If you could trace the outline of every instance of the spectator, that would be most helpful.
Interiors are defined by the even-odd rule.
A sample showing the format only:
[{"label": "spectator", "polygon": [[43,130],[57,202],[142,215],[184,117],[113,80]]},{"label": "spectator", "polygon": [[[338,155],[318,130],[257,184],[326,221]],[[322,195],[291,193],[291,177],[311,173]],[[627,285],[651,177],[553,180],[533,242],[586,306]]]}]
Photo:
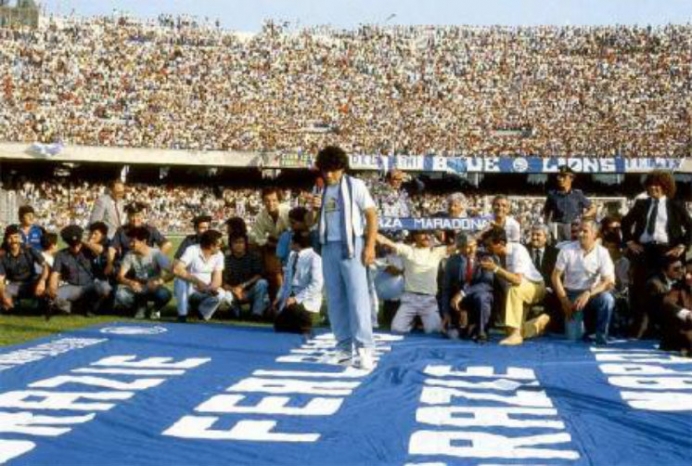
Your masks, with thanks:
[{"label": "spectator", "polygon": [[479,268],[479,258],[477,254],[477,240],[473,237],[463,233],[457,236],[457,252],[446,262],[441,295],[443,326],[446,330],[446,336],[451,339],[457,339],[461,336],[469,337],[480,343],[488,341],[487,332],[493,305],[493,286],[494,278],[493,273]]},{"label": "spectator", "polygon": [[33,207],[28,205],[24,205],[19,208],[18,212],[18,216],[20,224],[20,230],[19,230],[23,244],[24,244],[38,251],[42,251],[41,240],[45,232],[44,228],[34,223],[35,219],[35,211]]},{"label": "spectator", "polygon": [[586,197],[581,190],[573,189],[572,186],[576,174],[568,165],[561,166],[557,175],[557,185],[558,189],[549,191],[544,207],[543,211],[545,219],[545,223],[550,225],[553,229],[553,234],[557,241],[563,241],[570,238],[570,226],[572,222],[581,217],[590,217],[594,216],[596,212],[596,208]]},{"label": "spectator", "polygon": [[607,250],[597,242],[598,226],[593,220],[582,220],[578,241],[568,245],[560,250],[552,276],[552,283],[566,320],[566,332],[568,339],[575,340],[584,337],[583,324],[585,324],[587,335],[595,333],[596,344],[607,345],[608,331],[615,304],[615,300],[610,293],[615,284],[614,265]]},{"label": "spectator", "polygon": [[213,315],[222,303],[232,304],[233,298],[230,292],[223,289],[222,275],[224,268],[224,257],[221,251],[222,241],[222,234],[215,230],[208,230],[199,234],[199,244],[193,244],[186,248],[184,254],[175,262],[173,271],[180,284],[176,297],[178,301],[178,322],[187,322],[188,306],[199,312],[205,321],[210,320]]},{"label": "spectator", "polygon": [[686,252],[692,243],[692,218],[683,205],[674,199],[676,191],[675,180],[670,172],[656,170],[647,175],[645,182],[648,198],[638,199],[632,208],[622,220],[623,241],[626,243],[631,260],[632,274],[632,284],[631,288],[632,308],[635,318],[632,336],[639,338],[644,336],[647,330],[648,314],[653,310],[643,307],[647,297],[643,296],[646,282],[652,273],[657,270],[659,265],[665,256],[684,258]]},{"label": "spectator", "polygon": [[660,349],[666,351],[680,351],[683,356],[692,356],[692,262],[688,261],[686,274],[680,258],[673,258],[669,257],[660,284],[667,290],[663,300],[661,311],[661,334]]},{"label": "spectator", "polygon": [[536,268],[541,274],[545,283],[550,285],[546,289],[546,294],[542,302],[545,311],[550,317],[549,330],[554,333],[564,333],[564,315],[559,301],[552,286],[552,275],[559,251],[559,249],[549,243],[550,233],[547,225],[539,223],[532,225],[531,232],[530,241],[527,246],[527,250]]},{"label": "spectator", "polygon": [[88,318],[93,315],[110,292],[110,288],[106,288],[102,282],[96,282],[90,258],[85,254],[82,241],[83,230],[74,224],[61,229],[60,236],[68,246],[57,253],[50,278],[48,295],[54,300],[56,308],[63,312],[71,314],[75,305],[81,307]]},{"label": "spectator", "polygon": [[255,251],[248,250],[248,236],[240,234],[230,237],[229,251],[226,255],[223,280],[223,288],[232,293],[235,316],[240,316],[240,306],[244,303],[249,303],[251,307],[251,319],[259,321],[263,319],[270,303],[269,298],[267,280],[263,278],[263,263],[259,254]]},{"label": "spectator", "polygon": [[160,252],[164,255],[168,253],[172,247],[172,243],[161,234],[156,227],[145,223],[143,214],[145,207],[144,203],[137,202],[133,202],[126,207],[127,217],[127,223],[117,229],[109,248],[108,257],[108,263],[106,273],[110,274],[115,264],[116,258],[124,258],[130,250],[131,244],[130,232],[134,229],[141,228],[147,230],[146,242],[149,247],[158,246]]},{"label": "spectator", "polygon": [[269,287],[270,298],[274,299],[282,281],[281,263],[276,254],[279,236],[290,228],[288,215],[290,207],[282,202],[282,193],[277,187],[267,187],[262,190],[262,199],[263,207],[256,219],[250,234],[251,241],[261,248],[265,271]]},{"label": "spectator", "polygon": [[542,334],[551,319],[547,314],[543,314],[525,323],[524,305],[531,306],[541,302],[545,294],[545,285],[542,276],[533,263],[528,252],[524,246],[518,243],[510,243],[504,230],[495,227],[486,237],[486,247],[488,251],[498,257],[506,266],[497,265],[490,257],[481,258],[480,265],[484,270],[493,272],[497,278],[507,283],[505,295],[505,310],[504,323],[507,330],[507,337],[501,341],[499,345],[521,345],[524,339],[531,338]]},{"label": "spectator", "polygon": [[52,269],[54,262],[55,255],[58,250],[58,234],[50,232],[45,232],[41,239],[41,254],[49,268]]},{"label": "spectator", "polygon": [[425,333],[441,332],[442,328],[442,323],[436,295],[438,290],[437,276],[441,261],[448,256],[448,249],[444,246],[433,247],[432,236],[428,231],[416,231],[412,233],[414,246],[393,242],[381,234],[377,236],[378,243],[387,246],[403,259],[404,271],[404,291],[399,308],[391,324],[391,331],[398,333],[408,333],[412,330],[415,318],[420,316]]},{"label": "spectator", "polygon": [[202,234],[211,228],[212,217],[208,215],[197,215],[192,221],[195,234],[187,235],[180,244],[173,258],[177,260],[182,257],[188,247],[194,245],[199,244],[200,240]]},{"label": "spectator", "polygon": [[101,196],[95,202],[90,215],[88,223],[102,222],[106,224],[108,228],[107,238],[112,239],[117,231],[123,224],[123,219],[125,219],[125,213],[123,200],[125,195],[125,183],[119,180],[113,180],[108,185],[108,193]]},{"label": "spectator", "polygon": [[[25,244],[22,240],[20,228],[15,225],[10,225],[5,230],[4,236],[5,252],[0,258],[0,304],[4,312],[10,312],[14,310],[18,300],[25,299],[39,299],[43,297],[46,289],[46,282],[49,272],[49,267],[42,255],[35,249]],[[41,270],[37,274],[37,268]]]},{"label": "spectator", "polygon": [[94,282],[101,294],[106,296],[110,296],[113,288],[106,273],[106,269],[108,262],[108,257],[109,241],[107,236],[108,227],[104,222],[95,222],[88,226],[88,236],[82,247],[85,257],[91,261],[91,271],[94,278]]},{"label": "spectator", "polygon": [[485,230],[480,233],[481,239],[485,233],[496,227],[504,229],[510,242],[520,242],[522,237],[520,224],[513,217],[509,216],[510,211],[511,211],[509,199],[503,195],[498,195],[493,198],[492,203],[493,219]]},{"label": "spectator", "polygon": [[279,310],[274,323],[274,327],[277,332],[285,332],[298,333],[308,336],[312,333],[312,326],[319,314],[322,303],[323,278],[322,259],[313,249],[310,232],[300,230],[295,232],[292,238],[292,250],[285,271],[285,280],[274,307]]},{"label": "spectator", "polygon": [[[127,312],[133,312],[135,319],[144,319],[147,315],[152,320],[160,319],[161,311],[172,298],[171,292],[166,288],[165,284],[172,279],[170,261],[162,251],[149,246],[150,241],[150,230],[142,226],[132,226],[127,233],[130,241],[128,250],[123,259],[117,277],[118,286],[115,296],[115,305]],[[151,300],[154,309],[148,312],[147,305]]]}]

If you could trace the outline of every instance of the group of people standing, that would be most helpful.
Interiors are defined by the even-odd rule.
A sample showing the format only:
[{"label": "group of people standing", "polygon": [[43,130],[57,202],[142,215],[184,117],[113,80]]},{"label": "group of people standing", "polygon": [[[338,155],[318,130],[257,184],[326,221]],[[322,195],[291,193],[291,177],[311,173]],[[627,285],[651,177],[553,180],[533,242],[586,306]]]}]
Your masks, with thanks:
[{"label": "group of people standing", "polygon": [[[393,305],[392,332],[410,333],[419,321],[426,333],[440,332],[452,339],[469,338],[485,344],[492,324],[504,328],[506,334],[499,344],[512,347],[548,331],[565,334],[571,339],[591,338],[606,345],[622,288],[630,288],[628,320],[632,337],[665,336],[667,349],[692,350],[692,271],[685,275],[685,255],[692,241],[692,220],[683,206],[674,199],[675,183],[671,173],[656,171],[646,177],[647,196],[637,200],[625,218],[608,217],[597,223],[591,201],[579,190],[571,188],[576,174],[566,166],[557,173],[557,189],[549,193],[544,208],[545,222],[529,226],[531,233],[528,244],[520,244],[522,225],[512,218],[510,199],[500,194],[493,199],[493,216],[487,227],[477,232],[443,231],[412,231],[408,236],[378,232],[378,211],[383,211],[363,181],[348,174],[349,158],[341,148],[332,145],[319,151],[315,164],[324,183],[315,188],[306,205],[291,208],[282,202],[280,189],[266,187],[262,192],[263,209],[250,229],[239,216],[225,221],[225,234],[212,228],[212,218],[202,213],[193,219],[194,234],[185,238],[171,260],[172,243],[144,218],[145,205],[137,202],[124,206],[125,183],[118,180],[95,202],[86,235],[81,226],[69,225],[59,233],[67,247],[57,252],[57,235],[41,230],[29,205],[19,209],[20,224],[7,227],[0,262],[0,306],[9,312],[20,299],[39,299],[50,312],[72,312],[75,305],[89,316],[105,304],[131,312],[134,317],[156,319],[175,295],[179,322],[185,322],[192,313],[207,321],[223,306],[237,316],[246,311],[253,320],[271,320],[277,330],[309,334],[326,300],[327,317],[337,341],[336,363],[370,369],[374,363],[373,327],[377,325],[381,299]],[[398,215],[415,191],[406,192],[404,173],[394,169],[386,178],[391,190],[386,206],[388,215]],[[454,193],[441,216],[464,217],[463,193]]]}]

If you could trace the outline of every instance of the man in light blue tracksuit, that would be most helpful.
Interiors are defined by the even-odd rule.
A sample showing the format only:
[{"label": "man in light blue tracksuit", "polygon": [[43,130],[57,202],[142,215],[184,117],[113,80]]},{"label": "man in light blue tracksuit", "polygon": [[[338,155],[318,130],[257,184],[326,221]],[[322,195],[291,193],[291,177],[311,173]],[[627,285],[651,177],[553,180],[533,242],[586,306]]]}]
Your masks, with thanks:
[{"label": "man in light blue tracksuit", "polygon": [[[318,153],[316,164],[326,182],[321,193],[313,197],[313,206],[316,210],[320,240],[322,247],[323,270],[330,323],[337,342],[337,363],[345,365],[353,365],[368,370],[372,368],[374,343],[372,330],[371,307],[365,268],[375,261],[375,242],[377,231],[377,219],[376,206],[364,182],[345,174],[349,164],[348,156],[340,147],[328,146]],[[354,348],[359,358],[353,360]]]}]

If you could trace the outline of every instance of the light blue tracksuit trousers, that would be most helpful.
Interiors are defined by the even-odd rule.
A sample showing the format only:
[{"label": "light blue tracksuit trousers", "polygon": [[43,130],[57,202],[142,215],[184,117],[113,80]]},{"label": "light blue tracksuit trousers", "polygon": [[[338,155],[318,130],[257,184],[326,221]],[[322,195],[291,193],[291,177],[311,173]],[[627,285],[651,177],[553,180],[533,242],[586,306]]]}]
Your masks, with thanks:
[{"label": "light blue tracksuit trousers", "polygon": [[342,242],[328,242],[322,246],[323,271],[325,288],[327,295],[328,314],[333,332],[337,341],[337,347],[341,350],[349,350],[360,347],[373,348],[374,344],[372,327],[371,302],[365,267],[362,262],[363,238],[357,238],[355,242],[354,258],[345,259],[343,253],[345,246]]}]

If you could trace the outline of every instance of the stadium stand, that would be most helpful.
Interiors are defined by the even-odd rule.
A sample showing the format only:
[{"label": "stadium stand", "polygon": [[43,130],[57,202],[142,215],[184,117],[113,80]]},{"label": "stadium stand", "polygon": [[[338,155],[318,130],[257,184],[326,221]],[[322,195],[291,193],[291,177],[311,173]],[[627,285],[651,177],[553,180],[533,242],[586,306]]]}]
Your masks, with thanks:
[{"label": "stadium stand", "polygon": [[36,28],[0,29],[0,141],[201,150],[300,150],[311,153],[327,144],[338,143],[351,153],[495,155],[679,156],[689,156],[691,146],[692,26],[638,27],[387,27],[364,26],[354,31],[319,29],[289,31],[270,21],[259,35],[238,34],[213,27],[163,20],[147,23],[121,17],[49,19]]}]

